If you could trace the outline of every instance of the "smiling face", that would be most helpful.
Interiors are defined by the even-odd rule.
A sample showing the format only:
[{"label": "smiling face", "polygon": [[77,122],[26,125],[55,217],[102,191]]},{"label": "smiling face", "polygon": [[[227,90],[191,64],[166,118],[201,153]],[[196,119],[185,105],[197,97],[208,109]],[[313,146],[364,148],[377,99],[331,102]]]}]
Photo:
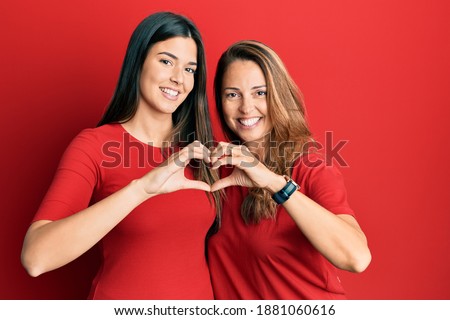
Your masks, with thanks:
[{"label": "smiling face", "polygon": [[192,38],[174,37],[167,40],[155,43],[149,51],[142,68],[139,84],[140,92],[138,109],[145,109],[149,112],[155,115],[171,115],[186,98],[192,90],[194,86],[194,74],[197,67],[197,47],[195,42]]},{"label": "smiling face", "polygon": [[273,126],[268,113],[267,100],[267,89],[265,77],[260,67],[254,61],[240,60],[236,60],[229,65],[224,73],[222,87],[222,102],[224,119],[229,128],[244,142],[257,141],[262,141],[266,135],[272,130]]}]

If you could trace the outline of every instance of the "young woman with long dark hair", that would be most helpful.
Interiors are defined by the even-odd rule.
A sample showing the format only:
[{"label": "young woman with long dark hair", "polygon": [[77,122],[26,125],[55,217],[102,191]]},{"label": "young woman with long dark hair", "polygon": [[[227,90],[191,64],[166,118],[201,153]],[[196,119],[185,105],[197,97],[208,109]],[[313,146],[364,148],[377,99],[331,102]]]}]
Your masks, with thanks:
[{"label": "young woman with long dark hair", "polygon": [[205,237],[220,210],[219,193],[210,193],[210,186],[217,177],[208,167],[212,137],[206,93],[206,66],[203,42],[197,27],[187,17],[167,12],[151,14],[137,26],[130,40],[115,92],[107,110],[96,128],[83,130],[71,143],[64,154],[50,188],[33,220],[25,237],[22,254],[22,262],[29,274],[35,276],[58,268],[72,261],[100,242],[102,263],[91,289],[90,299],[212,299],[213,295],[205,255]]}]

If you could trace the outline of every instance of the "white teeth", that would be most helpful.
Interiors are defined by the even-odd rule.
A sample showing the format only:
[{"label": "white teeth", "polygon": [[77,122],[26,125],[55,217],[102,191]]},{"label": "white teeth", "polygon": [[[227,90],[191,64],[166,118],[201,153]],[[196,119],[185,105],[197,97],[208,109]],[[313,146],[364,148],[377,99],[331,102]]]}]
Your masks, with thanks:
[{"label": "white teeth", "polygon": [[245,126],[250,126],[248,127],[252,126],[258,122],[260,118],[258,117],[254,118],[244,119],[238,119],[238,120],[241,124]]},{"label": "white teeth", "polygon": [[180,93],[177,91],[166,88],[161,88],[161,91],[165,93],[169,94],[169,95],[174,97],[178,95]]}]

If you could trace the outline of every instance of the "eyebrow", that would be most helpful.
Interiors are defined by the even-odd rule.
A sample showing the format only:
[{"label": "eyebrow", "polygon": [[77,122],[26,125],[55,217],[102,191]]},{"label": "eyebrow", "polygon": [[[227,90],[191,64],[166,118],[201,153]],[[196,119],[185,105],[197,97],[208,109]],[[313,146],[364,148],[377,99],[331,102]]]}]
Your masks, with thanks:
[{"label": "eyebrow", "polygon": [[[173,54],[169,52],[161,52],[157,54],[160,55],[166,55],[170,57],[175,60],[178,60],[179,58]],[[197,63],[192,61],[188,62],[189,65],[193,65],[197,66]]]},{"label": "eyebrow", "polygon": [[[252,90],[256,89],[265,88],[263,87],[267,88],[267,85],[258,85],[260,86],[255,86],[250,89]],[[227,87],[222,90],[240,90],[239,88],[235,87]]]}]

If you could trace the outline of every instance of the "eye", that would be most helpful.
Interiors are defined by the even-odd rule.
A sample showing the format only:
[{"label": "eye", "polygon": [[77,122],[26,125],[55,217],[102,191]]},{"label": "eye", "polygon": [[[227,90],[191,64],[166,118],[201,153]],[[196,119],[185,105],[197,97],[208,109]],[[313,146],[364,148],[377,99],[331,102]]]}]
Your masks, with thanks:
[{"label": "eye", "polygon": [[226,98],[230,99],[234,99],[240,96],[235,92],[228,92],[230,93],[226,93],[225,96]]},{"label": "eye", "polygon": [[192,68],[186,68],[185,70],[189,73],[195,74],[196,72],[196,70]]},{"label": "eye", "polygon": [[165,59],[161,59],[160,62],[166,65],[172,65],[172,62],[169,60]]},{"label": "eye", "polygon": [[257,91],[256,94],[258,96],[266,96],[267,92],[265,91]]}]

